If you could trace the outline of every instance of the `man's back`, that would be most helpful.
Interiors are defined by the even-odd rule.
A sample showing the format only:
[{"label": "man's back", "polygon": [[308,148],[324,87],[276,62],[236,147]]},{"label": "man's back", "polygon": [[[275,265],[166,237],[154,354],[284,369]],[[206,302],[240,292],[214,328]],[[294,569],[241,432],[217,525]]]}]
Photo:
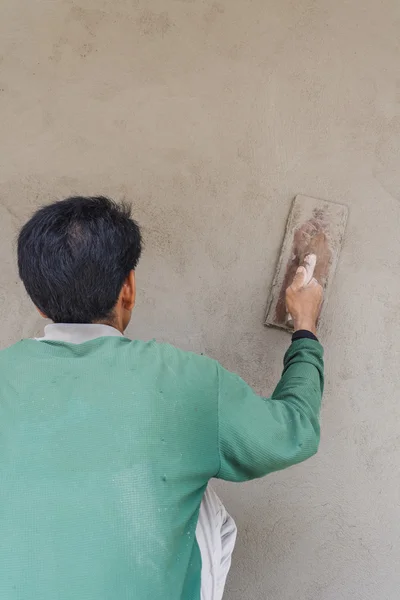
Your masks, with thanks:
[{"label": "man's back", "polygon": [[[209,358],[183,352],[169,345],[134,341],[121,337],[99,337],[83,343],[25,340],[0,353],[0,566],[0,596],[12,600],[103,600],[166,599],[199,600],[201,560],[195,534],[199,508],[208,480],[214,476],[235,481],[247,480],[302,461],[316,451],[319,438],[318,419],[322,385],[322,347],[316,342],[305,338],[292,343],[285,357],[285,372],[271,399],[258,397],[245,382]],[[65,326],[51,325],[56,331]]]},{"label": "man's back", "polygon": [[204,357],[183,353],[167,345],[130,341],[125,338],[100,338],[79,345],[26,340],[0,353],[0,432],[2,450],[0,456],[0,563],[2,567],[0,597],[10,599],[68,600],[198,598],[200,559],[195,537],[198,510],[207,482],[219,469],[217,441],[217,404],[215,380],[209,375],[216,371],[213,361]]}]

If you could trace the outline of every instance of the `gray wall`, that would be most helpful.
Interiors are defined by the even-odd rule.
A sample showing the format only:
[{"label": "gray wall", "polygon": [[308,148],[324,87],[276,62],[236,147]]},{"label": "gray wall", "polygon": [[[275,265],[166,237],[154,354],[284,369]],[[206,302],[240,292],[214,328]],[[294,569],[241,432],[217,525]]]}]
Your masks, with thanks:
[{"label": "gray wall", "polygon": [[40,332],[41,322],[24,295],[15,273],[13,241],[18,227],[37,205],[73,193],[104,193],[132,200],[146,237],[146,251],[138,273],[139,301],[130,335],[171,341],[179,346],[212,355],[247,379],[259,392],[270,393],[279,376],[283,354],[289,342],[287,334],[262,327],[264,310],[291,200],[297,192],[349,204],[351,213],[345,242],[320,337],[326,346],[327,374],[321,453],[304,465],[250,484],[217,486],[237,522],[240,533],[227,595],[228,600],[279,600],[398,599],[400,592],[400,404],[399,400],[400,228],[400,5],[398,0],[181,0],[2,0],[0,4],[0,167],[1,345]]}]

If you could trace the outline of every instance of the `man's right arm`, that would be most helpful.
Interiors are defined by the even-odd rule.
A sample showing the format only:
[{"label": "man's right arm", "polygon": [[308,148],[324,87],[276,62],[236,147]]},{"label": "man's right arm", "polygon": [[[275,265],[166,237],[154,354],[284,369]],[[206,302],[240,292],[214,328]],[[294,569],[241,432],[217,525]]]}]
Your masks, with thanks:
[{"label": "man's right arm", "polygon": [[[297,334],[285,356],[283,374],[271,398],[260,397],[239,377],[218,366],[218,408],[220,468],[217,477],[233,481],[241,481],[263,476],[273,471],[283,469],[307,459],[317,451],[319,442],[319,416],[323,390],[323,348],[315,338],[316,326],[322,301],[322,288],[314,279],[306,285],[307,273],[305,267],[300,267],[292,284],[288,289],[286,295],[287,308],[292,316]],[[305,329],[308,334],[302,334]]]},{"label": "man's right arm", "polygon": [[219,366],[218,370],[219,382],[219,435],[220,469],[217,477],[233,481],[242,481],[263,476],[274,471],[285,468],[305,460],[317,452],[319,441],[319,415],[323,389],[323,348],[316,340],[301,339],[292,343],[284,358],[284,369],[281,380],[270,398],[264,398],[255,394],[243,380]]}]

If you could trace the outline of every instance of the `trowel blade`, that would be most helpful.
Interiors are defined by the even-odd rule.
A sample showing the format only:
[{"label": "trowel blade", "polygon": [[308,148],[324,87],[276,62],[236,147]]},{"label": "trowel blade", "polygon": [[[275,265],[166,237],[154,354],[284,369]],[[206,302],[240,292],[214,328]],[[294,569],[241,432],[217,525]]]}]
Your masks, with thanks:
[{"label": "trowel blade", "polygon": [[316,254],[317,259],[314,276],[324,288],[324,301],[322,312],[326,303],[338,261],[347,222],[348,210],[346,206],[298,194],[293,202],[287,223],[285,235],[270,295],[265,322],[266,325],[282,328],[292,333],[293,328],[287,317],[285,298],[286,288],[291,284],[297,269],[303,262],[305,257],[310,254]]}]

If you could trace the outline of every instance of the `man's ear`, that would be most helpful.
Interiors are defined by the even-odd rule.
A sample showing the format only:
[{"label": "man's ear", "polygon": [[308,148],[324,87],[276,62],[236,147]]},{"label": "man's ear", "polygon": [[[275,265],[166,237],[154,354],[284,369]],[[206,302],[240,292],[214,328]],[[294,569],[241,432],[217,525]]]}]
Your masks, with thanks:
[{"label": "man's ear", "polygon": [[132,311],[134,307],[135,303],[136,296],[136,292],[135,271],[131,270],[124,283],[122,291],[122,305],[124,309],[128,311]]},{"label": "man's ear", "polygon": [[35,307],[37,311],[38,311],[42,318],[43,317],[44,319],[48,319],[47,315],[41,311],[38,307]]}]

